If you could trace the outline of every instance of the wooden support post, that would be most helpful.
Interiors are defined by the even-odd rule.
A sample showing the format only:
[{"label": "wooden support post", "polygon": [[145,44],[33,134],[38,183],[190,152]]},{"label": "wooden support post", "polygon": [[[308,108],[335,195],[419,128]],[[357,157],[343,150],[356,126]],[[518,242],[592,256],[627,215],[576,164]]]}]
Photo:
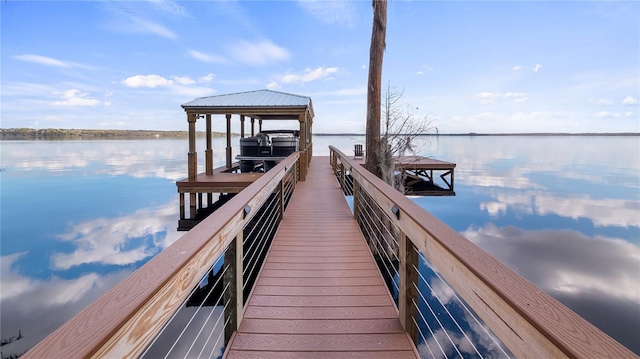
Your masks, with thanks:
[{"label": "wooden support post", "polygon": [[200,192],[196,195],[198,195],[198,203],[197,207],[198,209],[202,209],[204,208],[203,203],[203,193]]},{"label": "wooden support post", "polygon": [[450,171],[451,173],[450,177],[451,181],[450,187],[451,191],[454,191],[454,170],[453,167]]},{"label": "wooden support post", "polygon": [[212,146],[212,137],[211,118],[211,114],[206,114],[206,139],[205,162],[205,167],[206,175],[213,175],[213,169]]},{"label": "wooden support post", "polygon": [[262,119],[259,119],[259,131],[257,132],[262,132],[262,123],[263,123]]},{"label": "wooden support post", "polygon": [[185,194],[183,193],[179,193],[180,211],[180,219],[183,220],[185,219]]},{"label": "wooden support post", "polygon": [[244,115],[240,115],[241,129],[241,138],[244,138],[245,136],[245,117]]},{"label": "wooden support post", "polygon": [[188,114],[189,136],[189,141],[188,164],[188,181],[195,181],[197,174],[197,164],[196,141],[196,131],[195,126],[197,118],[197,114]]},{"label": "wooden support post", "polygon": [[231,137],[231,114],[226,114],[226,144],[227,142],[226,151],[226,168],[231,168],[232,166],[232,158]]},{"label": "wooden support post", "polygon": [[416,288],[417,282],[418,255],[416,249],[410,239],[401,231],[399,241],[399,283],[400,281],[398,301],[399,309],[399,318],[404,329],[412,339],[414,343],[417,343],[417,328],[414,322],[414,318],[417,322],[417,312],[415,303],[419,302]]},{"label": "wooden support post", "polygon": [[300,132],[300,181],[306,181],[306,176],[308,164],[307,153],[306,125],[305,116],[303,115],[299,115],[300,128],[299,132]]},{"label": "wooden support post", "polygon": [[251,117],[251,137],[255,136],[255,118],[253,117]]},{"label": "wooden support post", "polygon": [[213,203],[213,193],[207,193],[207,207],[210,208],[212,207]]},{"label": "wooden support post", "polygon": [[195,219],[196,217],[197,212],[196,209],[196,193],[190,193],[190,219]]},{"label": "wooden support post", "polygon": [[228,268],[224,274],[223,279],[223,288],[229,286],[224,293],[224,303],[228,303],[224,311],[225,323],[228,323],[225,327],[225,346],[228,342],[232,335],[238,328],[243,316],[243,232],[239,231],[235,239],[229,245],[225,253],[223,268]]}]

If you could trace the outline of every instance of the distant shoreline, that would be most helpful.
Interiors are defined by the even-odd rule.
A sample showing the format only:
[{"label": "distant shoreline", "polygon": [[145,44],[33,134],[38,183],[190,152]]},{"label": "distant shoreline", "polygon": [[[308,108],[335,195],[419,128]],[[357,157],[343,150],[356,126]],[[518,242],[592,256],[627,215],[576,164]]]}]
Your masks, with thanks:
[{"label": "distant shoreline", "polygon": [[[79,129],[44,129],[10,128],[6,129],[0,128],[0,140],[20,140],[43,139],[149,139],[172,138],[188,138],[188,131],[165,131],[143,130],[101,130]],[[624,132],[626,133],[474,133],[434,134],[433,133],[417,135],[421,137],[448,136],[640,136],[640,133]],[[355,133],[314,133],[313,136],[365,136],[365,134]],[[226,133],[218,132],[213,132],[212,137],[224,137]],[[206,134],[202,131],[198,131],[196,135],[200,137]],[[236,132],[232,136],[240,136]]]},{"label": "distant shoreline", "polygon": [[[623,133],[448,133],[432,134],[434,133],[416,135],[420,137],[455,136],[529,136],[640,136],[640,132],[636,133],[632,132],[627,132]],[[313,133],[314,136],[365,136],[365,134],[350,133],[340,134]]]},{"label": "distant shoreline", "polygon": [[[14,128],[4,129],[0,128],[0,140],[20,140],[43,139],[140,139],[178,138],[188,138],[188,131],[164,131],[142,130],[101,130],[79,129],[40,129]],[[213,132],[212,137],[224,137],[226,133],[217,132]],[[205,136],[205,132],[197,131],[196,136]]]}]

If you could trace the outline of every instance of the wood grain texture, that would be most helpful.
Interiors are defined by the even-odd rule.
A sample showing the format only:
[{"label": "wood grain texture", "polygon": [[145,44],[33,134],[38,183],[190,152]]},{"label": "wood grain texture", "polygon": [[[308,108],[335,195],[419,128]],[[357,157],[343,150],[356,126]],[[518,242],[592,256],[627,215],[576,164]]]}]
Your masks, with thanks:
[{"label": "wood grain texture", "polygon": [[357,162],[331,146],[332,160],[347,167],[360,188],[368,193],[383,210],[390,214],[393,205],[400,209],[400,218],[390,217],[393,222],[412,242],[415,246],[443,276],[456,291],[480,316],[517,357],[638,358],[632,352],[500,262],[432,215],[398,192],[390,189],[385,183],[367,171]]},{"label": "wood grain texture", "polygon": [[415,348],[402,329],[395,306],[378,269],[327,162],[316,160],[308,167],[307,181],[298,183],[246,306],[243,320],[238,331],[228,346],[226,358],[265,357],[378,358],[416,358]]},{"label": "wood grain texture", "polygon": [[232,350],[226,354],[228,358],[245,359],[286,359],[290,358],[301,359],[340,359],[344,358],[349,359],[408,359],[416,357],[414,352],[410,351],[366,351],[338,352],[340,353],[323,351],[315,352],[278,352],[256,351],[242,351]]},{"label": "wood grain texture", "polygon": [[398,314],[394,307],[389,306],[369,307],[272,307],[249,306],[245,308],[245,318],[280,319],[280,320],[299,319],[330,320],[329,319],[398,319]]},{"label": "wood grain texture", "polygon": [[293,320],[265,319],[247,319],[243,321],[240,328],[240,332],[244,333],[305,334],[338,334],[361,333],[379,334],[390,333],[403,333],[403,329],[399,322],[395,318],[391,319],[386,319],[376,318],[374,319],[345,319],[323,320],[305,320],[297,319]]},{"label": "wood grain texture", "polygon": [[315,334],[253,334],[238,332],[235,337],[233,343],[232,350],[257,350],[274,351],[316,351],[339,352],[368,351],[393,351],[397,350],[404,351],[411,349],[407,345],[407,339],[405,333],[369,334],[325,334],[321,335]]}]

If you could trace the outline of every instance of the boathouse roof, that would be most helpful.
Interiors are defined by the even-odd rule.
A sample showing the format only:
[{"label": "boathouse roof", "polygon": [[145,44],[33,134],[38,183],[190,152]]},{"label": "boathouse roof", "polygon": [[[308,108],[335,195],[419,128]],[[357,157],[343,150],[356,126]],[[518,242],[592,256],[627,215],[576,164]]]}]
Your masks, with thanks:
[{"label": "boathouse roof", "polygon": [[248,115],[264,119],[289,117],[293,115],[303,114],[308,111],[312,118],[314,115],[311,98],[309,97],[264,89],[260,90],[196,98],[182,105],[186,112],[220,114],[225,114],[230,113]]}]

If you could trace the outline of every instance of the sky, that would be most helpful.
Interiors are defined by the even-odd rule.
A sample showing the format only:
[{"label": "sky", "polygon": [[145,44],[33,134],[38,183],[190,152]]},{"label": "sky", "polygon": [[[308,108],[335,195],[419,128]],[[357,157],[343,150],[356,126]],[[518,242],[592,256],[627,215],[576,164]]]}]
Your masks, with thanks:
[{"label": "sky", "polygon": [[[312,97],[315,114],[313,133],[365,133],[368,63],[372,21],[371,1],[172,1],[168,0],[132,1],[5,1],[1,2],[0,127],[112,129],[187,130],[186,116],[180,105],[198,97],[266,89]],[[398,107],[418,120],[431,121],[431,130],[439,133],[606,132],[640,132],[640,1],[405,1],[393,0],[388,3],[387,37],[383,65],[384,89],[403,93]],[[223,130],[224,119],[214,120],[214,130]],[[233,121],[234,130],[239,129],[239,121]]]}]

